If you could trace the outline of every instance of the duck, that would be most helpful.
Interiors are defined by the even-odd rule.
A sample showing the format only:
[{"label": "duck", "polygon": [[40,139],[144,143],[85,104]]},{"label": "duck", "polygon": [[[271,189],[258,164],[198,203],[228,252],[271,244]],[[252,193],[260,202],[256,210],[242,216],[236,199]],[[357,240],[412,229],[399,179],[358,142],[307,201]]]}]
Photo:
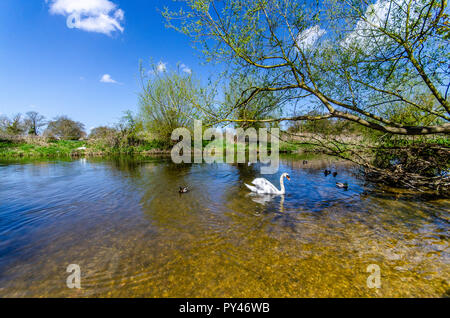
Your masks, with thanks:
[{"label": "duck", "polygon": [[348,189],[348,183],[345,183],[337,182],[336,185],[338,188]]},{"label": "duck", "polygon": [[189,191],[188,187],[181,187],[180,185],[179,189],[179,193],[187,193]]},{"label": "duck", "polygon": [[327,176],[332,173],[331,172],[331,171],[326,169],[325,168],[324,175]]},{"label": "duck", "polygon": [[252,181],[253,186],[245,184],[245,186],[251,190],[253,192],[255,192],[261,194],[276,194],[281,195],[285,194],[284,178],[285,178],[290,181],[290,177],[288,173],[283,173],[280,177],[280,189],[278,189],[270,182],[267,179],[263,178],[257,178]]},{"label": "duck", "polygon": [[333,177],[336,177],[338,174],[338,172],[334,172],[332,173]]}]

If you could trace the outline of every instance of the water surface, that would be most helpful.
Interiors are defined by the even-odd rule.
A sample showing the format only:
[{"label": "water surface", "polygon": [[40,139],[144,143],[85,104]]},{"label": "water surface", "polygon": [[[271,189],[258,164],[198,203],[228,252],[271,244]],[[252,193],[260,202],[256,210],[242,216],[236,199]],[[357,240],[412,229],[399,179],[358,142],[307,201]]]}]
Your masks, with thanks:
[{"label": "water surface", "polygon": [[[449,227],[449,201],[428,199],[385,192],[357,178],[357,168],[326,158],[311,158],[303,165],[303,157],[283,157],[278,175],[264,176],[278,186],[280,173],[288,171],[292,180],[286,183],[287,194],[283,196],[252,196],[244,185],[260,175],[258,165],[199,164],[176,165],[166,158],[83,159],[74,161],[20,162],[0,162],[0,297],[425,297],[449,295],[450,259],[448,251]],[[68,264],[79,264],[82,274],[82,290],[69,290],[66,285]],[[376,263],[381,269],[381,289],[367,288],[367,267]],[[325,166],[339,173],[336,177],[323,175]],[[336,181],[350,183],[347,191],[335,187]],[[189,193],[180,195],[177,187],[186,185],[192,189]]]}]

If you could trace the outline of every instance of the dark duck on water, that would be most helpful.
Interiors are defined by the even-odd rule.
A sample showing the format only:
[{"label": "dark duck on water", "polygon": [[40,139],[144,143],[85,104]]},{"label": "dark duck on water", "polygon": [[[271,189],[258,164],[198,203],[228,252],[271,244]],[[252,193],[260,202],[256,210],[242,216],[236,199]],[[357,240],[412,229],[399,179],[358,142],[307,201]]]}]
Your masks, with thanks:
[{"label": "dark duck on water", "polygon": [[185,193],[189,192],[189,191],[188,187],[181,187],[180,185],[179,189],[179,193]]}]

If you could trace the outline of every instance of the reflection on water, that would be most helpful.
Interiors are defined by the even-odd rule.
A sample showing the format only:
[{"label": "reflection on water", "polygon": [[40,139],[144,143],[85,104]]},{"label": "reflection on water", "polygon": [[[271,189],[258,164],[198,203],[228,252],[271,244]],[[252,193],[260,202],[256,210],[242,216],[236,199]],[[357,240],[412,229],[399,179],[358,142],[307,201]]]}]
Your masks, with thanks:
[{"label": "reflection on water", "polygon": [[[166,158],[129,159],[86,159],[64,162],[0,163],[0,296],[39,297],[135,297],[358,297],[443,296],[449,294],[449,200],[427,201],[380,192],[355,176],[356,168],[325,158],[309,159],[305,165],[302,157],[284,157],[278,175],[264,176],[278,187],[280,173],[289,172],[292,181],[286,183],[286,196],[251,195],[244,185],[259,176],[259,165],[235,164],[174,165]],[[66,287],[66,269],[69,264],[79,264],[82,272],[82,290],[71,290]],[[381,269],[381,290],[369,289],[366,285],[368,264],[378,264]],[[339,172],[337,177],[323,175],[325,166]],[[336,181],[349,183],[348,192],[335,187]],[[191,192],[178,194],[179,186],[189,186]]]}]

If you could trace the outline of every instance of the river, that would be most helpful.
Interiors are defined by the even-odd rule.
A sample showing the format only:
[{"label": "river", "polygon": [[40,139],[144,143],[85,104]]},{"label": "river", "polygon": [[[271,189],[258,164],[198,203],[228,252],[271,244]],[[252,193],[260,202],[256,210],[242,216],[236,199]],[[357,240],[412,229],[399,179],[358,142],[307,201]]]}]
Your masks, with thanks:
[{"label": "river", "polygon": [[[28,161],[0,161],[0,297],[434,297],[449,296],[450,258],[448,250],[450,204],[449,200],[426,198],[402,192],[391,193],[365,182],[356,167],[327,157],[282,156],[279,173],[265,177],[278,186],[280,173],[289,172],[292,181],[286,181],[286,196],[252,196],[244,185],[260,175],[258,164],[195,164],[176,165],[168,158],[163,157]],[[81,272],[81,289],[69,289],[66,284],[68,264],[77,264]],[[368,288],[371,272],[366,271],[372,263],[380,269],[380,288]],[[324,168],[339,172],[336,177],[323,175]],[[348,182],[348,190],[336,188],[336,182]],[[183,194],[178,193],[179,186],[189,186],[190,192]]]}]

